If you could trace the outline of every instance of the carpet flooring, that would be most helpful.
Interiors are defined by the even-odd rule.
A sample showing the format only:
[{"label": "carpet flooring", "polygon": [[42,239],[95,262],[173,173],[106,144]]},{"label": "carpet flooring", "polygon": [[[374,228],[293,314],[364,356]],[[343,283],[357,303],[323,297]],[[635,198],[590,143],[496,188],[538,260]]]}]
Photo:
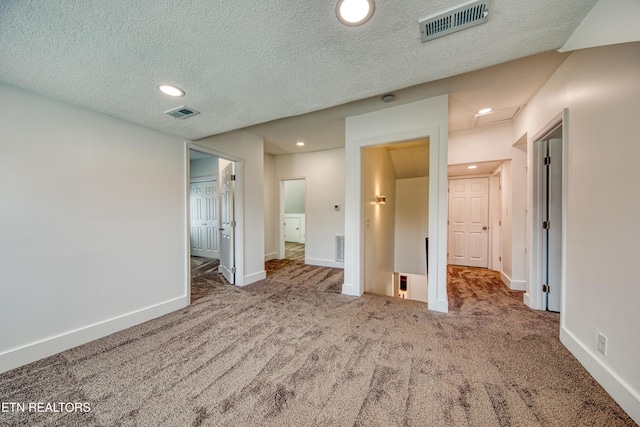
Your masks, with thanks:
[{"label": "carpet flooring", "polygon": [[429,312],[424,303],[368,294],[358,298],[341,295],[342,270],[305,265],[292,260],[268,261],[266,280],[241,288],[215,282],[213,292],[184,309],[0,375],[0,401],[5,402],[88,402],[92,411],[65,413],[0,413],[1,425],[198,426],[630,426],[635,424],[558,341],[558,314],[528,310],[522,303],[521,294],[507,290],[493,271],[456,267],[449,267],[450,314]]}]

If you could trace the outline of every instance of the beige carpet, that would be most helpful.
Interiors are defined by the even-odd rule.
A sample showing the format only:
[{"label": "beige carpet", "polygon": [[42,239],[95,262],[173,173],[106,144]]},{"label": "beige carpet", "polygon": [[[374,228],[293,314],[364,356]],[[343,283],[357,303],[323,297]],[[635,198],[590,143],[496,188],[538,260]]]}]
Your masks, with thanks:
[{"label": "beige carpet", "polygon": [[343,271],[286,260],[268,262],[268,279],[242,289],[217,283],[213,292],[185,309],[4,374],[0,375],[0,401],[5,402],[89,402],[90,413],[0,413],[0,425],[195,426],[199,425],[262,426],[624,426],[635,425],[558,341],[558,315],[525,309],[520,294],[508,291],[491,271],[450,267],[451,314],[430,313],[423,303],[365,294],[361,299],[339,294]]}]

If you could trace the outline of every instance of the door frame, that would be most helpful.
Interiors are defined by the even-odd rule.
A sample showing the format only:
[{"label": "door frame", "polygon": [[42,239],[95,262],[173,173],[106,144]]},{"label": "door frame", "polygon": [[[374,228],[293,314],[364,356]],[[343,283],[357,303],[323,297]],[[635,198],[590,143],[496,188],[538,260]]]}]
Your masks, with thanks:
[{"label": "door frame", "polygon": [[492,266],[492,247],[493,243],[492,234],[493,234],[492,223],[493,218],[491,210],[491,175],[485,174],[479,174],[477,175],[461,175],[448,177],[447,182],[448,187],[447,204],[448,208],[447,213],[447,265],[457,265],[450,262],[451,238],[451,225],[450,223],[451,207],[450,203],[451,199],[450,187],[451,181],[467,179],[487,179],[487,209],[486,213],[487,241],[486,259],[487,267],[478,267],[490,269]]},{"label": "door frame", "polygon": [[448,313],[448,303],[446,286],[447,278],[446,258],[447,244],[447,162],[447,134],[440,135],[441,126],[429,126],[410,130],[384,133],[360,139],[347,140],[346,153],[348,168],[346,178],[347,182],[345,194],[345,279],[342,290],[344,294],[361,296],[364,292],[364,243],[365,221],[363,201],[362,152],[364,148],[379,145],[389,145],[419,139],[429,138],[430,143],[429,154],[429,246],[428,262],[429,268],[428,309]]},{"label": "door frame", "polygon": [[190,150],[192,150],[234,162],[234,169],[236,177],[235,198],[234,197],[235,211],[235,219],[236,223],[234,252],[236,271],[235,286],[244,286],[244,262],[243,258],[244,244],[244,165],[243,159],[190,141],[185,141],[184,150],[185,172],[185,180],[184,184],[185,196],[184,214],[185,221],[184,225],[185,233],[185,246],[186,284],[186,295],[189,296],[191,291],[191,275],[190,260],[191,256],[190,239]]},{"label": "door frame", "polygon": [[[276,231],[278,238],[278,248],[277,259],[285,259],[285,237],[284,235],[285,231],[284,227],[285,217],[285,181],[303,180],[305,184],[305,210],[304,229],[307,230],[308,206],[308,184],[306,176],[297,176],[293,177],[284,177],[278,178],[279,185],[278,198],[278,221]],[[307,236],[305,234],[305,265],[307,262],[307,250],[306,250],[308,242]]]},{"label": "door frame", "polygon": [[560,323],[563,328],[565,315],[566,275],[568,215],[568,158],[568,109],[565,109],[531,138],[528,143],[528,179],[529,195],[527,212],[529,218],[527,231],[529,244],[527,262],[528,277],[524,301],[526,305],[533,309],[546,310],[545,295],[542,291],[543,252],[541,202],[542,194],[542,179],[543,167],[540,154],[541,149],[539,142],[545,139],[555,130],[561,126],[562,152],[562,217],[560,277]]}]

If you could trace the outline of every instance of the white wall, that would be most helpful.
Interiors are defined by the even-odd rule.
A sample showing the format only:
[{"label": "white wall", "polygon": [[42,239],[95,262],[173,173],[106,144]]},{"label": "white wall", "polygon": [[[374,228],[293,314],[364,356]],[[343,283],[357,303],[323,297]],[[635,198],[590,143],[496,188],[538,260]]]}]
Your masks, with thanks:
[{"label": "white wall", "polygon": [[[239,176],[236,185],[236,220],[239,224],[236,228],[236,245],[241,245],[242,258],[236,255],[236,284],[243,286],[265,278],[266,274],[264,267],[264,229],[265,225],[264,210],[264,162],[263,139],[244,131],[234,131],[198,140],[194,145],[214,150],[222,159],[237,160],[235,173]],[[220,164],[220,170],[224,169]]]},{"label": "white wall", "polygon": [[275,157],[264,152],[264,178],[263,182],[264,186],[264,231],[265,247],[264,251],[265,261],[276,259],[278,255],[278,243],[276,231],[278,219],[277,210],[277,199],[275,175]]},{"label": "white wall", "polygon": [[[344,235],[345,226],[344,219],[345,153],[344,148],[317,152],[275,156],[275,172],[277,185],[282,180],[301,178],[305,178],[307,199],[306,212],[306,240],[305,255],[307,264],[342,268],[344,263],[335,261],[335,235]],[[339,210],[334,210],[335,203],[341,206]],[[278,233],[282,232],[278,227]]]},{"label": "white wall", "polygon": [[[569,112],[567,149],[566,190],[566,256],[564,260],[563,303],[560,339],[594,377],[635,421],[640,423],[640,341],[638,337],[640,289],[634,268],[639,260],[636,242],[640,240],[640,229],[632,226],[640,216],[640,198],[636,197],[635,185],[638,181],[637,162],[640,157],[637,122],[640,112],[640,43],[624,44],[576,51],[564,62],[533,98],[515,123],[516,135],[527,134],[529,141],[567,107]],[[597,352],[597,338],[599,331],[608,337],[608,349],[606,357]]]},{"label": "white wall", "polygon": [[103,115],[41,97],[0,84],[0,150],[0,193],[2,201],[0,212],[0,285],[0,372],[13,368],[173,311],[188,305],[187,228],[185,209],[187,200],[186,151],[184,141]]},{"label": "white wall", "polygon": [[299,180],[290,180],[284,182],[285,202],[285,214],[305,214],[305,180]]},{"label": "white wall", "polygon": [[396,180],[395,243],[394,259],[395,271],[422,275],[426,275],[426,258],[425,239],[429,235],[429,177],[418,177],[416,178],[400,179]]},{"label": "white wall", "polygon": [[480,127],[469,130],[456,132],[449,134],[448,157],[448,165],[508,159],[512,157],[513,132],[512,123],[508,122],[502,124]]},{"label": "white wall", "polygon": [[[395,213],[395,173],[389,152],[386,147],[370,147],[364,149],[362,158],[363,170],[363,185],[362,199],[365,221],[363,237],[364,292],[393,296]],[[386,196],[386,204],[377,204],[375,199],[377,195]]]},{"label": "white wall", "polygon": [[447,179],[448,96],[444,95],[412,103],[397,106],[366,114],[346,118],[345,144],[346,148],[345,231],[345,282],[343,286],[343,293],[351,295],[360,295],[364,292],[362,269],[363,263],[362,254],[363,212],[361,192],[362,173],[361,150],[365,147],[430,137],[429,169],[430,173],[430,189],[429,230],[430,242],[429,265],[429,309],[448,312],[446,287]]}]

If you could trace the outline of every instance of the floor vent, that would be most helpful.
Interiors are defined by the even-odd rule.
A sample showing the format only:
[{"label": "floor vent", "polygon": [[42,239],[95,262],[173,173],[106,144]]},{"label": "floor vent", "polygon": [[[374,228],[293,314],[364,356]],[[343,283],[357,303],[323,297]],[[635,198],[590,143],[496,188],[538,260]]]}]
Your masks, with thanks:
[{"label": "floor vent", "polygon": [[183,119],[199,114],[199,112],[188,107],[182,106],[176,108],[171,110],[165,111],[165,114],[167,114],[177,119]]},{"label": "floor vent", "polygon": [[342,235],[336,235],[335,238],[335,261],[338,262],[344,262],[344,236]]},{"label": "floor vent", "polygon": [[424,42],[455,32],[477,25],[484,23],[488,20],[489,8],[489,0],[483,1],[475,1],[429,18],[427,18],[419,22],[420,33],[422,42]]}]

